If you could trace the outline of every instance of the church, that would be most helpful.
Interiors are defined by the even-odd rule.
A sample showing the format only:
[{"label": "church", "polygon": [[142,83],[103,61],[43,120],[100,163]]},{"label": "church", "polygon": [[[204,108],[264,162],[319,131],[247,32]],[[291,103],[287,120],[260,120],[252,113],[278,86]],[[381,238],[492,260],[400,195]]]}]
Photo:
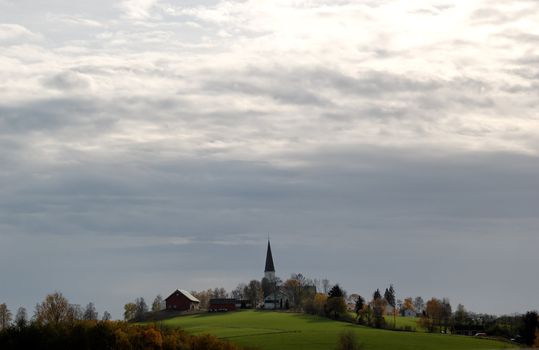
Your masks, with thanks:
[{"label": "church", "polygon": [[[267,295],[264,296],[264,301],[263,308],[271,310],[282,309],[286,309],[290,308],[290,299],[288,295],[285,291],[280,288],[274,288],[274,290]],[[267,250],[266,257],[264,275],[264,279],[268,281],[269,283],[275,285],[276,281],[277,282],[270,241],[268,240]]]}]

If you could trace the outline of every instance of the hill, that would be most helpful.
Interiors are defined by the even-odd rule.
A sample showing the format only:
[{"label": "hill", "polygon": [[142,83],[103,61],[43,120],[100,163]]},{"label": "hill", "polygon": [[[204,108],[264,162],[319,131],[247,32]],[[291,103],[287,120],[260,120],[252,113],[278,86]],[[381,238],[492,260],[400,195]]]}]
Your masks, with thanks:
[{"label": "hill", "polygon": [[319,317],[301,314],[249,310],[245,311],[216,314],[202,314],[176,317],[162,321],[165,325],[173,327],[180,327],[193,334],[209,333],[241,345],[254,346],[262,350],[294,350],[298,349],[321,350],[333,349],[341,332],[352,329],[357,335],[359,340],[367,350],[384,350],[388,349],[417,350],[441,350],[492,349],[513,348],[511,344],[498,341],[468,337],[436,334],[388,331],[359,326],[347,323],[334,321]]}]

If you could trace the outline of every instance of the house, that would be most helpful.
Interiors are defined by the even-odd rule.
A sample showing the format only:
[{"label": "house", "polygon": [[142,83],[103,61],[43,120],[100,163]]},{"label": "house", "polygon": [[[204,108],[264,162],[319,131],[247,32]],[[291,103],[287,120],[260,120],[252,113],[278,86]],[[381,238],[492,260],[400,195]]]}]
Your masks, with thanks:
[{"label": "house", "polygon": [[[235,299],[226,299],[222,298],[220,299],[210,299],[208,309],[209,312],[232,311],[236,310],[237,300]],[[241,303],[240,306],[241,308]]]},{"label": "house", "polygon": [[289,309],[290,307],[290,299],[288,295],[288,294],[281,290],[279,290],[275,292],[270,294],[264,298],[264,309],[274,310],[277,309]]},{"label": "house", "polygon": [[178,289],[173,292],[170,296],[165,299],[166,307],[167,310],[190,311],[199,310],[200,301],[191,294],[184,290]]},{"label": "house", "polygon": [[405,309],[402,311],[402,315],[405,317],[416,317],[417,315],[417,314],[414,310],[410,309]]}]

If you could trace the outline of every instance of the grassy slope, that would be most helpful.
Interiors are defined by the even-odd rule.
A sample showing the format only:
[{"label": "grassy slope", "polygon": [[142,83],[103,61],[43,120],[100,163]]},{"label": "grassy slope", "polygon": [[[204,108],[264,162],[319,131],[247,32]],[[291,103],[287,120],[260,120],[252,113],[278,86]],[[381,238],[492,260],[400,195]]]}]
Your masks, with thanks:
[{"label": "grassy slope", "polygon": [[205,314],[172,318],[163,322],[165,325],[182,328],[194,334],[209,333],[242,345],[255,346],[263,350],[312,349],[334,349],[339,334],[346,330],[353,330],[367,350],[387,349],[418,350],[437,349],[435,350],[454,349],[496,349],[510,347],[509,344],[488,340],[477,339],[468,337],[421,333],[397,332],[368,328],[307,315],[272,312],[251,311],[217,314]]}]

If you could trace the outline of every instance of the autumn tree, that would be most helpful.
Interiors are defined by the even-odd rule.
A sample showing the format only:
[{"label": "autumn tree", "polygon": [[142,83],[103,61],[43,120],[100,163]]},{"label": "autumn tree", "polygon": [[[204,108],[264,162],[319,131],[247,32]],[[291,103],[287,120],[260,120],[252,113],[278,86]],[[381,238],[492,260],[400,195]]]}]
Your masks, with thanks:
[{"label": "autumn tree", "polygon": [[10,311],[5,303],[1,303],[3,304],[0,304],[0,331],[9,327],[11,323],[12,315]]},{"label": "autumn tree", "polygon": [[76,311],[73,306],[71,306],[66,298],[59,292],[54,292],[54,293],[47,295],[41,303],[36,305],[34,317],[38,324],[49,324],[56,325],[62,323],[71,323],[76,317]]},{"label": "autumn tree", "polygon": [[124,318],[126,321],[130,321],[135,319],[137,311],[137,306],[135,303],[131,302],[124,305]]},{"label": "autumn tree", "polygon": [[439,299],[431,298],[426,304],[426,309],[420,321],[421,326],[427,329],[428,331],[433,332],[436,327],[440,327],[442,316],[443,311],[442,310],[442,303]]},{"label": "autumn tree", "polygon": [[405,310],[415,311],[415,307],[413,301],[414,300],[410,297],[406,298],[405,298],[401,308],[401,313],[403,314]]},{"label": "autumn tree", "polygon": [[160,294],[156,296],[152,304],[151,310],[154,312],[160,311],[163,307],[163,303],[164,303],[162,296]]}]

